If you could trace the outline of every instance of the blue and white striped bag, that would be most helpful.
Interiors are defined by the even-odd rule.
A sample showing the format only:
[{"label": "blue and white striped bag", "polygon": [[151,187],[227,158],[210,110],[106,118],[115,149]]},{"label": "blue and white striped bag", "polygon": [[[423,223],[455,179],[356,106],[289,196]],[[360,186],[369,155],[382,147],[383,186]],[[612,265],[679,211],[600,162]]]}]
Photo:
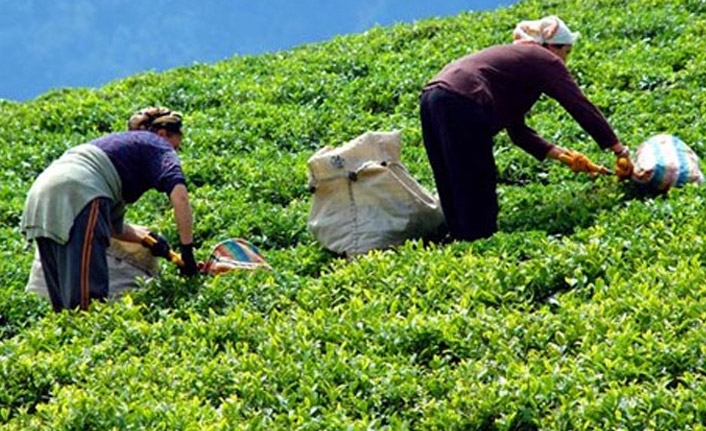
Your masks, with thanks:
[{"label": "blue and white striped bag", "polygon": [[650,138],[639,146],[634,159],[635,171],[633,175],[633,179],[655,190],[666,191],[672,187],[681,187],[687,183],[701,183],[705,180],[699,166],[698,155],[681,140],[677,136],[661,134]]}]

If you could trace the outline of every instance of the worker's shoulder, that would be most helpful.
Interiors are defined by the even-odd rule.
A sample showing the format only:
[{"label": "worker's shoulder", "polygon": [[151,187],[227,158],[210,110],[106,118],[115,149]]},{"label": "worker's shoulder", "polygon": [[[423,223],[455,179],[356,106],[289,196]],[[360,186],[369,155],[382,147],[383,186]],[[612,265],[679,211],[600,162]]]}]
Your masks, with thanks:
[{"label": "worker's shoulder", "polygon": [[477,61],[490,60],[499,60],[531,62],[552,64],[562,61],[548,49],[536,44],[504,44],[502,45],[495,45],[476,52],[466,57],[471,58]]},{"label": "worker's shoulder", "polygon": [[173,150],[173,149],[166,139],[160,136],[155,133],[147,131],[129,131],[124,133],[130,136],[130,138],[135,140],[135,141],[159,147],[163,147],[166,149]]},{"label": "worker's shoulder", "polygon": [[545,62],[552,63],[561,62],[561,59],[546,48],[534,43],[518,43],[514,44],[500,45],[496,47],[499,53],[518,56],[526,58],[530,58]]},{"label": "worker's shoulder", "polygon": [[147,131],[125,131],[121,132],[118,132],[106,135],[97,139],[102,140],[106,140],[131,145],[139,145],[152,146],[167,149],[173,149],[166,140],[155,133]]}]

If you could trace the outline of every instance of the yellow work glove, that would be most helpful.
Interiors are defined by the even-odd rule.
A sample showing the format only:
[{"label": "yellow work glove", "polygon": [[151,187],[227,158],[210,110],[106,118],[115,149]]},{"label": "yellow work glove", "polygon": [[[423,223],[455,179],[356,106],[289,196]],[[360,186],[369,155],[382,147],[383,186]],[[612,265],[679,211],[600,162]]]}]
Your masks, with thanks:
[{"label": "yellow work glove", "polygon": [[610,171],[606,168],[600,165],[595,164],[582,153],[570,150],[566,150],[558,156],[558,160],[565,164],[574,172],[584,172],[595,175],[596,174],[610,174]]}]

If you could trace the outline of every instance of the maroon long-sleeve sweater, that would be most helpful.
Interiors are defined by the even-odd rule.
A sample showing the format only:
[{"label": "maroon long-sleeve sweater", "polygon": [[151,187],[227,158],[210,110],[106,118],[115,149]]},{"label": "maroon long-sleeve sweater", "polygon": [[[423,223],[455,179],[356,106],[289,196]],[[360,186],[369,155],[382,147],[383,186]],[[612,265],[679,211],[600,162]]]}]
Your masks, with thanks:
[{"label": "maroon long-sleeve sweater", "polygon": [[617,137],[601,112],[584,95],[560,58],[547,49],[535,44],[515,44],[494,46],[461,58],[449,64],[425,86],[424,90],[440,87],[468,98],[482,105],[491,107],[497,123],[490,126],[494,134],[505,128],[513,142],[541,161],[553,146],[525,124],[525,115],[542,94],[546,94],[560,103],[603,150],[619,142]]}]

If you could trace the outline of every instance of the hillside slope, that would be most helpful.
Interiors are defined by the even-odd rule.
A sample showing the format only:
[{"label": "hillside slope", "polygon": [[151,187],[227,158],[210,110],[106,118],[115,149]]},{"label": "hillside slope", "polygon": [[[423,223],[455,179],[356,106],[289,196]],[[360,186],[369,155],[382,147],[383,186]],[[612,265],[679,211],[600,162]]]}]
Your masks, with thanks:
[{"label": "hillside slope", "polygon": [[[136,76],[99,89],[58,90],[27,103],[0,103],[0,404],[0,430],[154,429],[175,430],[260,429],[274,430],[391,429],[439,430],[706,429],[706,272],[703,241],[705,188],[688,187],[663,197],[642,196],[611,179],[591,180],[550,162],[538,163],[511,145],[504,133],[495,140],[500,182],[500,232],[488,240],[430,247],[414,242],[347,263],[323,251],[307,231],[306,160],[318,147],[343,143],[367,130],[404,130],[404,162],[425,187],[434,187],[421,140],[417,106],[421,85],[450,60],[488,45],[508,42],[516,21],[556,13],[582,34],[568,65],[591,100],[603,110],[623,141],[633,147],[656,132],[676,133],[704,158],[706,129],[706,3],[698,0],[528,0],[506,9],[382,28],[288,51]],[[201,255],[220,239],[241,235],[260,245],[276,272],[183,281],[165,264],[165,276],[118,304],[96,304],[88,314],[49,313],[46,304],[22,293],[33,254],[17,231],[26,192],[35,176],[67,148],[105,133],[124,129],[126,117],[140,107],[160,104],[184,111],[187,120],[182,160],[191,185]],[[545,100],[535,106],[529,121],[542,135],[609,165],[611,161],[555,102]],[[177,237],[166,198],[151,192],[130,209],[127,219]]]}]

